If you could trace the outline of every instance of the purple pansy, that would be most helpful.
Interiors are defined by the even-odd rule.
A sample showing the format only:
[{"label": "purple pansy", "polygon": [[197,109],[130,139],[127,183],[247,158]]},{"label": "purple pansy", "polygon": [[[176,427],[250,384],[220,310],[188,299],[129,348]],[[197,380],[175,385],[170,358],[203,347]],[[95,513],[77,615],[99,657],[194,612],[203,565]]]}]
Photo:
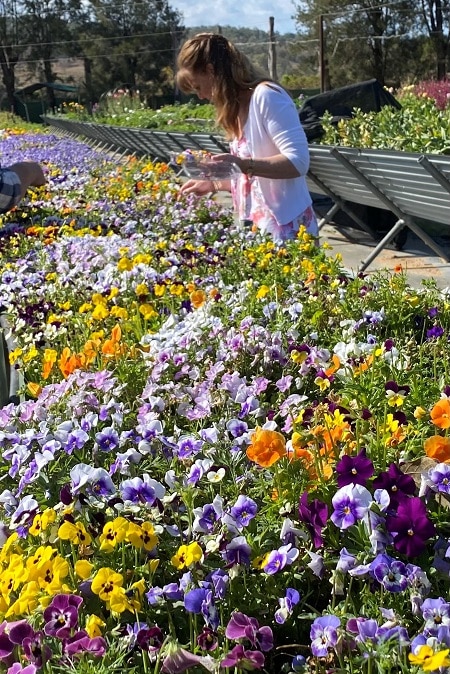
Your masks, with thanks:
[{"label": "purple pansy", "polygon": [[364,486],[369,478],[373,476],[374,470],[373,464],[371,460],[367,458],[365,449],[362,449],[357,456],[353,457],[346,455],[344,455],[336,465],[337,483],[340,488],[352,483],[359,484]]},{"label": "purple pansy", "polygon": [[361,485],[352,483],[338,490],[332,500],[334,511],[331,516],[331,519],[335,525],[341,529],[346,529],[362,519],[367,515],[372,499],[370,492]]},{"label": "purple pansy", "polygon": [[419,497],[413,497],[404,500],[399,504],[395,515],[388,516],[386,520],[386,528],[392,535],[395,549],[409,557],[414,557],[420,555],[425,549],[428,541],[436,532],[434,525],[428,517],[425,505]]},{"label": "purple pansy", "polygon": [[308,492],[304,492],[301,496],[299,502],[299,518],[301,522],[305,523],[312,538],[315,548],[320,548],[323,544],[322,531],[326,524],[328,519],[328,506],[323,502],[315,499],[310,503],[308,505]]},{"label": "purple pansy", "polygon": [[289,617],[292,613],[294,607],[298,604],[300,600],[300,596],[298,592],[295,588],[287,588],[286,591],[285,597],[279,598],[278,603],[279,601],[280,608],[275,611],[275,619],[278,624],[284,624]]},{"label": "purple pansy", "polygon": [[43,615],[45,622],[44,633],[50,636],[55,636],[62,639],[67,638],[70,634],[72,629],[76,627],[78,623],[78,611],[79,607],[84,600],[80,597],[75,595],[61,594],[55,596],[52,600],[51,604],[46,608]]},{"label": "purple pansy", "polygon": [[406,565],[402,562],[394,559],[385,554],[379,554],[370,566],[372,574],[378,582],[389,592],[395,593],[404,591],[408,586],[408,573]]},{"label": "purple pansy", "polygon": [[404,474],[396,464],[391,463],[387,471],[382,472],[373,481],[373,487],[376,489],[385,489],[389,495],[391,508],[395,510],[398,504],[415,493],[416,487],[414,480],[411,475]]},{"label": "purple pansy", "polygon": [[230,668],[238,670],[242,669],[246,671],[251,671],[263,668],[265,660],[263,653],[256,651],[245,650],[242,645],[238,644],[224,657],[220,664],[221,668]]},{"label": "purple pansy", "polygon": [[310,633],[312,654],[317,657],[326,657],[328,654],[328,650],[334,648],[338,641],[338,634],[337,630],[341,623],[339,617],[332,615],[327,615],[315,619],[311,626]]}]

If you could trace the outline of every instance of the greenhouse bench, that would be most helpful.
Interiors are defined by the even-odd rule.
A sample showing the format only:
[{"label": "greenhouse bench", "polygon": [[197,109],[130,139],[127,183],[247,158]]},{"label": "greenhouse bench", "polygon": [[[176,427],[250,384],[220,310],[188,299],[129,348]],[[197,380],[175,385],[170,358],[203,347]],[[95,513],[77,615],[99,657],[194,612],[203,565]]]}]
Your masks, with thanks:
[{"label": "greenhouse bench", "polygon": [[450,236],[450,159],[442,155],[424,155],[404,152],[340,147],[312,144],[310,148],[310,165],[307,180],[310,191],[330,197],[334,203],[319,223],[319,230],[326,222],[333,222],[333,218],[340,209],[354,220],[359,228],[367,232],[375,241],[379,238],[375,229],[367,224],[356,212],[351,202],[392,212],[397,219],[361,264],[360,271],[366,269],[379,253],[391,243],[404,227],[408,227],[432,250],[446,262],[450,261],[449,254],[423,228],[415,219],[423,219],[447,226]]}]

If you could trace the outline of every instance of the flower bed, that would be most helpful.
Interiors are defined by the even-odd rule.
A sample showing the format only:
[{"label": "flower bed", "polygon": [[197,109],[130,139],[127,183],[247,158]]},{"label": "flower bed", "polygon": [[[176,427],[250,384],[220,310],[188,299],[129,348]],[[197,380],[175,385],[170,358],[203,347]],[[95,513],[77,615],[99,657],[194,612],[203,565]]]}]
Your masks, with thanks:
[{"label": "flower bed", "polygon": [[243,672],[372,672],[445,671],[450,665],[449,539],[450,439],[449,296],[430,282],[418,291],[409,287],[402,271],[350,278],[337,259],[304,235],[281,248],[235,225],[230,212],[208,199],[197,202],[177,195],[177,180],[167,165],[131,160],[121,164],[75,141],[40,134],[4,135],[3,163],[25,154],[46,164],[50,182],[4,218],[0,247],[0,303],[13,328],[16,347],[10,354],[11,365],[24,377],[23,402],[0,408],[1,480],[0,667],[9,674],[43,672]]}]

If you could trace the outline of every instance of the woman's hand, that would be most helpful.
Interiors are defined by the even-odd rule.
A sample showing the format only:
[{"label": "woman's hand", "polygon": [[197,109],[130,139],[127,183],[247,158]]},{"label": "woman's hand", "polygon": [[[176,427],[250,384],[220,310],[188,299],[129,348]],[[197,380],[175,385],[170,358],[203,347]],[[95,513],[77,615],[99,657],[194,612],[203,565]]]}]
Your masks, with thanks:
[{"label": "woman's hand", "polygon": [[212,181],[208,180],[201,180],[189,179],[184,183],[180,189],[180,194],[188,195],[193,194],[200,197],[205,196],[210,193],[214,193],[215,189]]}]

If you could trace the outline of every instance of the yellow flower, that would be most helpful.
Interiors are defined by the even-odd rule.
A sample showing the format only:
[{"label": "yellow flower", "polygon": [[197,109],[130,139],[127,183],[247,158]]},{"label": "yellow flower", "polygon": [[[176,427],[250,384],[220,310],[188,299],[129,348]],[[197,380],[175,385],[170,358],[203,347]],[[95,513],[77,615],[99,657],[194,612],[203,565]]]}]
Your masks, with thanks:
[{"label": "yellow flower", "polygon": [[409,656],[410,663],[420,667],[425,671],[435,671],[442,667],[448,667],[450,664],[450,659],[447,657],[450,651],[450,649],[446,649],[435,653],[430,645],[422,645],[416,654],[410,653]]},{"label": "yellow flower", "polygon": [[258,299],[262,299],[270,292],[270,288],[266,285],[261,285],[256,294],[256,298]]},{"label": "yellow flower", "polygon": [[74,569],[77,576],[83,580],[87,580],[91,575],[94,565],[87,560],[81,559],[83,560],[77,560],[74,566]]},{"label": "yellow flower", "polygon": [[139,307],[139,311],[145,320],[149,320],[154,317],[157,316],[157,313],[152,305],[145,303],[147,304],[143,304]]},{"label": "yellow flower", "polygon": [[56,512],[52,509],[46,509],[42,514],[38,514],[34,517],[32,525],[29,530],[29,533],[34,536],[38,536],[39,535],[46,530],[49,525],[54,522],[56,518]]},{"label": "yellow flower", "polygon": [[117,544],[122,542],[126,539],[129,527],[129,523],[125,518],[119,517],[114,520],[114,521],[106,523],[99,539],[100,543],[100,550],[107,552],[112,552]]},{"label": "yellow flower", "polygon": [[119,260],[119,261],[117,266],[119,271],[130,271],[133,267],[133,263],[130,259],[123,257]]},{"label": "yellow flower", "polygon": [[93,593],[98,595],[103,601],[109,602],[114,591],[123,586],[123,575],[108,567],[102,567],[94,577],[92,583],[91,588]]},{"label": "yellow flower", "polygon": [[86,530],[85,525],[81,522],[72,523],[66,520],[59,528],[58,533],[58,537],[62,540],[68,540],[77,545],[88,545],[92,542],[92,538]]},{"label": "yellow flower", "polygon": [[106,623],[100,618],[94,614],[92,614],[87,618],[85,629],[91,639],[102,636],[101,628],[105,627]]},{"label": "yellow flower", "polygon": [[182,569],[188,567],[197,562],[201,560],[203,556],[203,552],[201,547],[197,542],[193,542],[188,545],[184,545],[180,546],[176,554],[172,557],[171,561],[174,566],[178,569]]}]

